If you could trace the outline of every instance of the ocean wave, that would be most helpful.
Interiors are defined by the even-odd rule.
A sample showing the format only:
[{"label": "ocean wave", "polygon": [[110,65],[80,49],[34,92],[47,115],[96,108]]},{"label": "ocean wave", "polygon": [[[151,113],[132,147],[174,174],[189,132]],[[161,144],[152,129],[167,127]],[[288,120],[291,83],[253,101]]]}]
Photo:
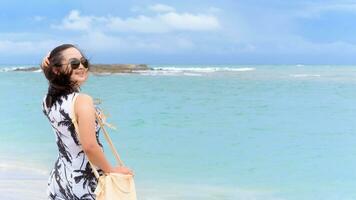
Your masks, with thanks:
[{"label": "ocean wave", "polygon": [[220,67],[170,67],[153,67],[153,70],[137,71],[136,72],[142,75],[153,76],[202,76],[208,74],[223,72],[228,72],[226,73],[235,72],[242,72],[253,71],[256,69],[254,68],[240,68]]},{"label": "ocean wave", "polygon": [[21,69],[25,69],[25,67],[7,67],[3,68],[0,68],[0,72],[8,72],[15,71]]},{"label": "ocean wave", "polygon": [[5,200],[13,200],[24,199],[29,200],[48,199],[47,195],[46,194],[47,178],[44,178],[40,179],[20,179],[16,180],[10,179],[0,179],[0,199]]},{"label": "ocean wave", "polygon": [[151,71],[140,71],[136,73],[139,73],[140,75],[147,76],[175,76],[179,75],[188,76],[202,76],[202,74],[198,73],[183,72],[171,71],[157,71],[153,70]]},{"label": "ocean wave", "polygon": [[300,64],[295,65],[298,67],[304,67],[306,65]]},{"label": "ocean wave", "polygon": [[208,72],[206,73],[213,72],[222,72],[226,71],[237,72],[252,71],[256,69],[254,68],[247,67],[243,68],[239,68],[223,67],[186,67],[182,68],[178,67],[155,67],[152,69],[157,70],[169,71],[184,72],[188,71],[195,72]]},{"label": "ocean wave", "polygon": [[321,77],[321,75],[317,74],[292,74],[289,76],[298,78],[313,77]]},{"label": "ocean wave", "polygon": [[[236,68],[232,67],[153,67],[152,70],[136,70],[132,72],[138,74],[142,75],[155,76],[178,76],[176,75],[183,76],[202,76],[207,74],[223,72],[231,73],[238,72],[245,72],[257,70],[255,68],[247,67]],[[18,66],[14,67],[8,67],[0,68],[0,72],[9,72],[20,71],[33,72],[37,73],[43,71],[40,69],[36,69],[32,66]],[[105,75],[120,74],[120,73],[95,73],[95,75]],[[123,74],[128,74],[126,73],[121,73]]]},{"label": "ocean wave", "polygon": [[0,72],[7,72],[22,71],[37,72],[35,73],[42,72],[42,70],[40,69],[34,69],[34,67],[32,66],[16,66],[14,67],[2,67],[0,68]]},{"label": "ocean wave", "polygon": [[26,163],[17,162],[11,161],[13,162],[0,162],[0,175],[1,173],[1,172],[6,173],[11,172],[11,173],[15,172],[21,174],[24,172],[28,172],[29,174],[36,175],[34,174],[41,175],[46,175],[48,174],[48,170],[42,168],[37,166],[31,166],[24,164]]}]

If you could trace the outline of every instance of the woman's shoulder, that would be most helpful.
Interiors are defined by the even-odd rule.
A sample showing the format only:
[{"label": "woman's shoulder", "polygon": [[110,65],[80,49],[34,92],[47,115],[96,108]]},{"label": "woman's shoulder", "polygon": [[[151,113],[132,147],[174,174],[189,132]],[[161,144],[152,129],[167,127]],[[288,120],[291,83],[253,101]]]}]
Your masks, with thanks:
[{"label": "woman's shoulder", "polygon": [[80,112],[81,111],[85,111],[94,109],[94,106],[93,99],[90,95],[83,93],[78,93],[77,98],[76,96],[75,104],[76,110]]},{"label": "woman's shoulder", "polygon": [[83,103],[91,103],[93,102],[93,98],[89,95],[85,93],[77,93],[77,101],[79,101]]}]

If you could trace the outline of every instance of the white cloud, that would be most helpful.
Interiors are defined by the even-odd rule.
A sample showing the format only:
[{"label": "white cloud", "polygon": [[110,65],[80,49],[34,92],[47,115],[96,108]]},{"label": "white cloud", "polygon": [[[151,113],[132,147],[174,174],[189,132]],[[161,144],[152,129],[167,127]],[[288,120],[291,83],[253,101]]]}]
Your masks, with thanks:
[{"label": "white cloud", "polygon": [[113,17],[109,19],[108,27],[111,30],[119,32],[130,32],[153,33],[162,33],[178,31],[211,31],[219,29],[220,25],[218,20],[215,16],[199,14],[197,15],[186,13],[181,14],[173,12],[168,13],[162,14],[152,17],[141,15],[134,18],[122,19],[118,17]]},{"label": "white cloud", "polygon": [[175,12],[175,8],[172,7],[167,5],[161,4],[154,4],[156,5],[152,5],[148,7],[148,9],[156,12]]},{"label": "white cloud", "polygon": [[91,24],[93,20],[93,17],[85,16],[81,16],[79,11],[77,10],[74,10],[70,11],[69,15],[65,17],[60,25],[52,25],[52,29],[53,28],[64,30],[88,30],[91,28]]},{"label": "white cloud", "polygon": [[93,16],[82,16],[78,10],[72,10],[62,21],[62,23],[58,25],[51,25],[52,28],[63,30],[73,30],[88,31],[93,30],[107,32],[126,32],[149,33],[164,33],[178,31],[213,31],[220,28],[220,23],[218,18],[214,15],[170,12],[163,13],[159,13],[153,16],[139,15],[134,17],[130,17],[125,19],[120,17],[114,16],[101,17]]},{"label": "white cloud", "polygon": [[107,25],[108,29],[112,31],[119,32],[138,32],[143,33],[164,32],[168,32],[168,29],[159,22],[150,17],[144,16],[145,15],[141,15],[134,18],[131,18],[123,19],[119,17],[112,17],[108,20],[109,22]]},{"label": "white cloud", "polygon": [[180,13],[178,13],[171,12],[164,15],[159,16],[160,19],[166,24],[176,30],[189,30],[193,31],[206,30],[215,30],[219,28],[220,26],[218,19],[214,16],[210,15],[198,14],[196,15],[188,13],[178,14]]}]

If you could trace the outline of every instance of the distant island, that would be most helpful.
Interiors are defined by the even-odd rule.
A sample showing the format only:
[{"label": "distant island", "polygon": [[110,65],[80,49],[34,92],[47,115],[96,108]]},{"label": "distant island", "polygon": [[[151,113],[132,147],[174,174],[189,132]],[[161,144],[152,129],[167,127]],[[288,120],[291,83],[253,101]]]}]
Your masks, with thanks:
[{"label": "distant island", "polygon": [[94,73],[133,73],[137,71],[153,70],[154,69],[150,68],[145,64],[92,64],[90,67],[90,71]]},{"label": "distant island", "polygon": [[[95,74],[112,73],[134,73],[138,71],[154,70],[145,64],[91,64],[90,67],[90,71]],[[41,70],[40,69],[39,67],[31,67],[27,68],[18,68],[13,71],[27,71],[29,72]]]}]

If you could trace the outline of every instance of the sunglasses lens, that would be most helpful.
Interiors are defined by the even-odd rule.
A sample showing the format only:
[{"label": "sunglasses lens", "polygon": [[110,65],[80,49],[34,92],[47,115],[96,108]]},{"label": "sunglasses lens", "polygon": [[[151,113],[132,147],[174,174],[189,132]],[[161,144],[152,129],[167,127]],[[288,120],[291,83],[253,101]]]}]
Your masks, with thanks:
[{"label": "sunglasses lens", "polygon": [[89,63],[87,59],[83,57],[81,60],[81,62],[85,68],[88,68],[89,67]]},{"label": "sunglasses lens", "polygon": [[83,57],[80,60],[76,58],[71,59],[69,63],[72,69],[74,70],[79,68],[80,66],[80,64],[82,64],[84,68],[89,68],[89,63],[87,59]]},{"label": "sunglasses lens", "polygon": [[74,59],[70,61],[70,65],[72,69],[76,69],[79,68],[80,64],[80,61],[78,59]]}]

